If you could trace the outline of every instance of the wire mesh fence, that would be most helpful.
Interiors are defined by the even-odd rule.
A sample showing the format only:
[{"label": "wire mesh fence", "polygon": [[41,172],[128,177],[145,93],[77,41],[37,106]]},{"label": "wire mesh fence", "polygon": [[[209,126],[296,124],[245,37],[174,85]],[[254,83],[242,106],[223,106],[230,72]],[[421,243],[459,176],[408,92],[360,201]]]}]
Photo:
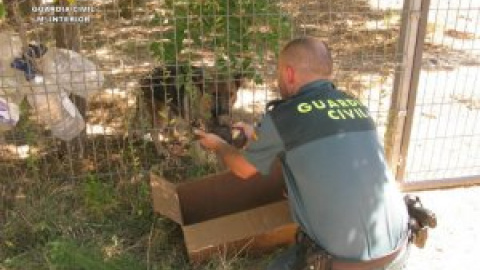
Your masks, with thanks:
[{"label": "wire mesh fence", "polygon": [[437,180],[470,177],[480,175],[479,136],[479,98],[476,86],[479,77],[480,49],[479,37],[480,1],[463,1],[455,2],[431,1],[420,76],[412,133],[407,159],[405,179],[407,183],[413,183],[420,180]]},{"label": "wire mesh fence", "polygon": [[[183,166],[177,157],[185,154],[171,155],[174,142],[194,119],[203,117],[206,122],[221,115],[219,122],[231,123],[239,120],[254,122],[262,115],[265,102],[277,97],[275,81],[275,57],[283,44],[293,37],[307,35],[323,38],[331,47],[335,60],[336,83],[342,88],[360,97],[370,109],[382,135],[386,124],[391,88],[398,57],[397,39],[400,26],[402,2],[386,5],[381,1],[243,1],[239,2],[225,1],[131,1],[83,1],[76,3],[91,8],[84,13],[47,10],[54,4],[44,1],[18,7],[26,41],[45,44],[48,48],[61,47],[76,51],[83,57],[95,63],[105,79],[101,90],[87,96],[84,110],[77,101],[76,106],[84,113],[86,132],[69,142],[60,141],[45,124],[35,107],[27,102],[22,103],[20,121],[14,129],[5,133],[0,164],[3,174],[16,179],[26,175],[38,179],[72,179],[95,175],[109,178],[146,172],[154,165],[162,163],[169,167]],[[82,22],[63,24],[54,21],[67,14],[88,18]],[[195,108],[195,101],[203,102],[205,92],[210,100],[208,107]],[[160,97],[160,88],[171,89],[173,94]],[[13,27],[18,30],[18,21],[10,20]],[[167,130],[174,138],[165,139]],[[183,91],[193,102],[186,102]],[[186,145],[177,141],[180,149]]]}]

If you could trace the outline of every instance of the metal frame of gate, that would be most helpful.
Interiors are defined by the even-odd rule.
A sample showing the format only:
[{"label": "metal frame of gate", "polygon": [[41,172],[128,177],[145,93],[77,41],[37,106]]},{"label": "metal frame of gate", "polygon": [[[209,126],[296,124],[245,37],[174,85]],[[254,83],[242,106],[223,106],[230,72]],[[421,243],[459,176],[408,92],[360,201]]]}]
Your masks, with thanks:
[{"label": "metal frame of gate", "polygon": [[399,61],[400,65],[397,69],[394,84],[391,107],[389,117],[389,125],[386,137],[387,153],[387,157],[396,178],[404,191],[420,190],[451,187],[480,184],[480,175],[475,175],[452,178],[436,179],[407,182],[406,175],[407,165],[406,161],[411,139],[414,115],[417,100],[417,96],[424,44],[427,31],[427,25],[430,6],[430,0],[405,0],[404,6],[400,36],[401,58]]}]

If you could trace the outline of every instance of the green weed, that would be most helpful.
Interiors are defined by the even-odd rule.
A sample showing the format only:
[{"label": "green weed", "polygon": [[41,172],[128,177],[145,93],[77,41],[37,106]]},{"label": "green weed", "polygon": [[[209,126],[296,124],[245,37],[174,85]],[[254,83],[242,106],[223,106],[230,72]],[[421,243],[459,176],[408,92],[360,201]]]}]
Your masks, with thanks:
[{"label": "green weed", "polygon": [[83,185],[83,197],[85,208],[90,216],[91,215],[94,219],[103,221],[105,216],[113,212],[118,204],[118,202],[113,185],[111,183],[100,181],[101,180],[93,175],[89,175]]},{"label": "green weed", "polygon": [[104,254],[99,247],[87,245],[83,246],[71,240],[61,240],[48,243],[45,254],[52,269],[64,270],[88,270],[93,269],[100,270],[145,269],[143,263],[127,255],[123,254],[119,256],[114,256],[110,258],[105,258]]},{"label": "green weed", "polygon": [[0,4],[0,20],[3,19],[6,15],[6,10],[4,5],[1,1]]},{"label": "green weed", "polygon": [[[144,263],[129,254],[118,254],[109,257],[100,247],[94,244],[82,244],[71,239],[62,239],[49,242],[45,246],[35,253],[31,253],[26,256],[19,256],[5,261],[3,266],[13,269],[27,269],[25,266],[28,265],[28,269],[44,269],[67,270],[88,270],[92,269],[99,270],[127,270],[146,269]],[[38,263],[31,263],[36,261]]]}]

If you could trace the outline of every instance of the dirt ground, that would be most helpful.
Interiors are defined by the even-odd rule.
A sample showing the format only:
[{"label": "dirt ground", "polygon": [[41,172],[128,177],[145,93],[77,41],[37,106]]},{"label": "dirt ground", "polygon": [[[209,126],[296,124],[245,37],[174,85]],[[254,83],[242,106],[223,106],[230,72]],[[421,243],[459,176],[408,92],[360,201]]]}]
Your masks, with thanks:
[{"label": "dirt ground", "polygon": [[424,269],[435,270],[458,269],[471,270],[480,269],[480,260],[478,243],[480,239],[480,230],[477,225],[480,224],[480,186],[470,187],[420,192],[414,193],[420,196],[425,206],[433,210],[437,215],[438,226],[434,229],[429,230],[429,238],[424,249],[412,248],[408,265],[407,270],[417,270]]}]

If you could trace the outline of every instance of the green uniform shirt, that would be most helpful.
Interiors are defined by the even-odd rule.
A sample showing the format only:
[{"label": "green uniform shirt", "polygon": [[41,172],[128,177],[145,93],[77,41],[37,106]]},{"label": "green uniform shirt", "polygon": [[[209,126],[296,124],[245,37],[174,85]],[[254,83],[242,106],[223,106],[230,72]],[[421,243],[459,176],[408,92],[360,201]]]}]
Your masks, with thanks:
[{"label": "green uniform shirt", "polygon": [[277,157],[281,160],[287,188],[289,201],[294,218],[305,232],[319,245],[335,256],[346,259],[359,260],[367,260],[380,257],[396,248],[407,233],[407,211],[401,195],[397,189],[387,168],[382,147],[378,139],[375,126],[365,107],[357,100],[337,90],[330,81],[315,81],[304,86],[298,93],[267,113],[256,130],[258,139],[249,143],[244,153],[247,159],[264,175],[269,174],[272,164]]}]

